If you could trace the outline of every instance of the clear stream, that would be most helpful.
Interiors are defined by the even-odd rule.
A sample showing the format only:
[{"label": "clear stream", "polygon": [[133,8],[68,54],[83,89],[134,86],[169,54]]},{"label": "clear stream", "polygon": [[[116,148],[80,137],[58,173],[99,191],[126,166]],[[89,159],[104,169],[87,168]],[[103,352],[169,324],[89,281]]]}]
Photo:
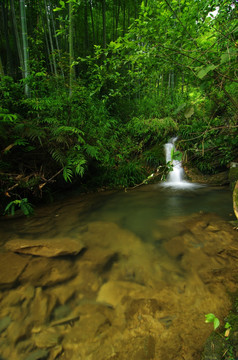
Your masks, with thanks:
[{"label": "clear stream", "polygon": [[[231,226],[210,214],[215,213],[225,220],[233,220],[232,195],[229,189],[203,186],[180,189],[155,184],[139,187],[133,190],[112,192],[108,191],[83,195],[76,191],[63,194],[55,203],[37,208],[34,216],[29,218],[0,219],[0,237],[2,245],[7,241],[16,238],[34,240],[56,239],[65,244],[69,238],[85,242],[87,250],[77,256],[53,259],[35,256],[17,255],[29,261],[29,265],[12,288],[0,290],[0,323],[8,321],[0,335],[0,356],[5,360],[28,360],[38,358],[38,352],[43,351],[47,359],[73,360],[138,359],[162,360],[167,359],[200,360],[202,348],[211,329],[204,321],[204,314],[212,312],[222,319],[228,313],[230,306],[227,295],[227,285],[230,292],[235,291],[237,286],[233,276],[236,272],[236,258],[230,255],[229,250],[238,251]],[[71,325],[50,325],[55,321],[67,322],[68,316],[77,320]],[[66,280],[47,285],[48,277],[54,281],[61,278],[66,273]],[[4,256],[5,247],[0,247],[0,255]],[[4,282],[4,265],[2,265],[2,277]],[[13,260],[8,261],[14,265],[14,253]]]}]

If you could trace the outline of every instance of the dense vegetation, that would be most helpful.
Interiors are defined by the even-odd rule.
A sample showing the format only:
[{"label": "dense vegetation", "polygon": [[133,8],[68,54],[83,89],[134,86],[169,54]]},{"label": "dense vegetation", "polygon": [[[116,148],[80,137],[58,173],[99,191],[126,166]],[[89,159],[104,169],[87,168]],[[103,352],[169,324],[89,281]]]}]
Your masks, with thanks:
[{"label": "dense vegetation", "polygon": [[159,166],[164,166],[163,143],[175,133],[179,136],[178,147],[183,151],[184,159],[204,173],[212,174],[226,169],[230,162],[238,160],[238,74],[237,70],[238,46],[238,3],[225,0],[67,0],[1,0],[0,43],[0,138],[1,144],[0,167],[0,196],[3,210],[7,203],[14,201],[26,206],[25,198],[38,198],[48,193],[50,188],[62,186],[63,182],[77,182],[90,187],[118,187],[131,186],[142,181]]}]

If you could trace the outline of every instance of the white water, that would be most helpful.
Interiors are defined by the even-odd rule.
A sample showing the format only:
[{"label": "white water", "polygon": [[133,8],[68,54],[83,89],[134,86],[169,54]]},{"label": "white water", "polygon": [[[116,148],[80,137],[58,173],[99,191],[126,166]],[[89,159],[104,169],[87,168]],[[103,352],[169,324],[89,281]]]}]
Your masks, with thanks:
[{"label": "white water", "polygon": [[[177,160],[173,160],[172,162],[173,170],[169,172],[169,174],[166,181],[162,184],[164,187],[181,188],[192,188],[199,187],[199,185],[194,183],[192,183],[184,179],[184,175],[185,175],[182,165],[181,161]],[[176,151],[175,144],[177,137],[176,138],[172,138],[169,142],[165,144],[165,152],[166,164],[172,160],[171,156],[172,150]]]}]

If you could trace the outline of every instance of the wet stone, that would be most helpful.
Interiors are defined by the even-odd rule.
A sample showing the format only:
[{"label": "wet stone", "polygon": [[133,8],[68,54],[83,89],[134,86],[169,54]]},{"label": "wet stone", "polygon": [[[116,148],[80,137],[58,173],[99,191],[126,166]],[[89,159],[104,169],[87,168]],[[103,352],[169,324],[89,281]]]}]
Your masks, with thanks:
[{"label": "wet stone", "polygon": [[30,336],[30,332],[31,326],[29,323],[27,324],[18,320],[19,321],[12,321],[7,330],[7,336],[11,343],[15,345],[16,343],[25,338],[29,336]]},{"label": "wet stone", "polygon": [[9,241],[5,244],[5,248],[9,250],[14,252],[19,253],[34,255],[46,257],[55,257],[69,255],[77,255],[84,247],[83,243],[79,240],[75,240],[67,238],[59,239],[54,240],[50,239],[27,240],[23,239],[18,239]]},{"label": "wet stone", "polygon": [[[6,296],[5,296],[0,305],[0,308],[2,308],[6,306],[11,306],[22,305],[24,308],[27,307],[27,306],[34,296],[35,289],[33,288],[35,287],[28,285],[30,286],[21,286],[16,289],[10,290]],[[22,304],[23,302],[23,306]]]},{"label": "wet stone", "polygon": [[58,345],[62,337],[62,334],[55,328],[49,328],[45,330],[44,330],[38,334],[35,335],[34,338],[35,345],[39,348],[50,348],[55,346]]},{"label": "wet stone", "polygon": [[67,284],[67,291],[65,284],[55,286],[47,289],[47,293],[54,295],[57,299],[60,305],[64,305],[70,298],[74,296],[74,295],[77,290],[76,286],[74,287],[69,286],[68,282]]},{"label": "wet stone", "polygon": [[41,288],[37,288],[35,297],[31,304],[30,308],[30,312],[29,321],[35,325],[40,325],[46,323],[49,319],[52,311],[56,303],[56,298],[53,297],[44,293]]},{"label": "wet stone", "polygon": [[0,319],[0,333],[1,333],[5,330],[6,330],[9,325],[11,322],[11,318],[9,316],[5,316],[5,317]]},{"label": "wet stone", "polygon": [[12,253],[0,253],[0,288],[6,288],[11,286],[16,282],[28,263],[29,262],[29,258],[24,256],[17,255]]},{"label": "wet stone", "polygon": [[77,271],[76,267],[69,260],[40,258],[32,259],[19,279],[23,283],[29,283],[35,286],[52,286],[56,284],[64,282],[70,279],[76,275]]},{"label": "wet stone", "polygon": [[71,312],[71,308],[67,305],[63,305],[56,307],[54,310],[53,314],[54,320],[58,320],[68,316]]},{"label": "wet stone", "polygon": [[121,303],[122,299],[126,296],[131,296],[137,294],[143,293],[145,289],[145,287],[141,285],[135,283],[123,281],[110,281],[106,283],[100,288],[99,294],[98,292],[97,302],[102,303],[104,303],[112,306],[115,307]]},{"label": "wet stone", "polygon": [[59,345],[55,346],[50,352],[50,355],[48,359],[49,360],[59,359],[58,356],[62,353],[63,349],[61,345]]},{"label": "wet stone", "polygon": [[47,359],[49,352],[48,350],[39,349],[39,350],[34,351],[25,358],[25,360],[42,360]]}]

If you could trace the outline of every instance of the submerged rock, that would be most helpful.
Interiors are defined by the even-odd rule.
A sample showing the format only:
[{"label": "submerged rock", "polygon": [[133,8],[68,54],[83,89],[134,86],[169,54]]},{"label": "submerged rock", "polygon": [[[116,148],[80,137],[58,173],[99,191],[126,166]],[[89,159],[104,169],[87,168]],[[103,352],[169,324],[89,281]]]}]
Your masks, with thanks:
[{"label": "submerged rock", "polygon": [[115,307],[121,303],[122,299],[126,296],[136,297],[136,295],[141,294],[147,289],[143,286],[135,283],[123,281],[110,281],[106,283],[100,288],[99,294],[98,292],[97,302],[102,303],[108,304],[109,305]]},{"label": "submerged rock", "polygon": [[50,351],[46,350],[40,349],[41,350],[37,350],[31,353],[27,356],[25,360],[40,360],[47,359],[49,352]]},{"label": "submerged rock", "polygon": [[1,253],[0,256],[0,288],[9,287],[13,285],[18,279],[21,274],[27,265],[29,261],[29,259],[25,257],[18,255],[10,253]]},{"label": "submerged rock", "polygon": [[69,255],[76,255],[84,248],[84,244],[80,240],[76,240],[65,238],[61,239],[54,240],[50,239],[43,239],[31,240],[17,239],[8,241],[5,245],[6,249],[17,253],[21,253],[40,256],[47,257],[55,257]]},{"label": "submerged rock", "polygon": [[47,295],[40,287],[36,289],[36,294],[31,304],[29,312],[28,322],[34,325],[35,327],[44,324],[49,321],[50,316],[52,311],[55,306],[56,302],[56,298],[53,297],[48,295]]},{"label": "submerged rock", "polygon": [[6,330],[9,325],[11,322],[11,318],[9,316],[5,316],[5,317],[0,319],[0,334],[5,330]]},{"label": "submerged rock", "polygon": [[64,282],[72,278],[76,275],[77,271],[76,267],[70,261],[61,259],[53,259],[39,258],[35,258],[29,263],[25,270],[22,274],[19,279],[23,283],[29,283],[35,286],[52,286],[56,284]]},{"label": "submerged rock", "polygon": [[49,328],[44,330],[38,334],[35,335],[34,338],[35,345],[39,348],[51,348],[59,344],[60,341],[62,337],[62,334],[55,328]]}]

